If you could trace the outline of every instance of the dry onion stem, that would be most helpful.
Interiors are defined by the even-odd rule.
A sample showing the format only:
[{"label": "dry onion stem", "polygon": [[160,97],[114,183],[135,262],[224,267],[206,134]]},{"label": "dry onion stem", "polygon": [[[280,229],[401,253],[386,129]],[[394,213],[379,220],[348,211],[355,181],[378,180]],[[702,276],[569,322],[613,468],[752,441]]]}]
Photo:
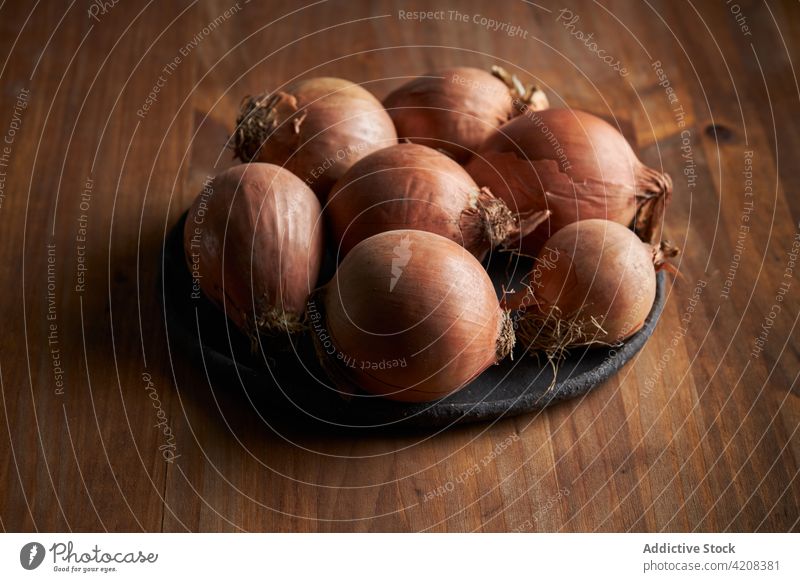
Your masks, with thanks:
[{"label": "dry onion stem", "polygon": [[[256,96],[248,95],[243,98],[236,121],[236,127],[232,140],[232,146],[235,156],[244,162],[255,161],[264,143],[288,117],[298,111],[297,98],[290,94],[282,92],[272,94],[266,93]],[[300,127],[306,115],[302,114],[292,120],[291,129],[294,134],[298,136]]]},{"label": "dry onion stem", "polygon": [[510,74],[507,70],[500,66],[494,65],[491,69],[491,73],[506,84],[513,99],[517,114],[523,113],[527,110],[540,111],[550,108],[549,100],[542,89],[536,85],[530,85],[526,86],[520,81],[516,75]]}]

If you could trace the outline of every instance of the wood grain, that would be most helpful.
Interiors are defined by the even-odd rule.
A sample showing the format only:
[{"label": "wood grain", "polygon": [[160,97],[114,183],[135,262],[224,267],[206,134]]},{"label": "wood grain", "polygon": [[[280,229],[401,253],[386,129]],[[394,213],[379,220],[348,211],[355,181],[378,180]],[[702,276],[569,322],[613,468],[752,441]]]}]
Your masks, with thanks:
[{"label": "wood grain", "polygon": [[[800,216],[797,127],[800,9],[796,3],[737,0],[750,32],[746,34],[727,3],[577,1],[567,7],[578,20],[565,28],[561,4],[546,2],[458,2],[466,21],[449,16],[454,7],[434,2],[323,2],[306,8],[298,2],[123,2],[91,17],[88,4],[4,2],[0,7],[0,135],[10,136],[2,183],[0,256],[5,274],[0,341],[0,524],[9,531],[800,531],[800,412],[798,332],[800,270],[786,271]],[[363,84],[381,98],[408,77],[451,65],[489,66],[498,62],[546,88],[554,106],[580,107],[609,118],[638,146],[643,162],[671,173],[676,185],[665,232],[684,250],[659,329],[636,359],[599,391],[540,413],[433,434],[390,432],[366,435],[321,433],[260,416],[234,387],[209,385],[201,364],[170,348],[158,292],[159,256],[166,231],[191,202],[206,177],[234,163],[225,143],[242,96],[312,75],[342,76]],[[629,70],[623,78],[573,32],[582,31]],[[753,209],[745,212],[745,152],[752,152]],[[444,19],[421,22],[401,18],[399,11],[444,10]],[[481,17],[520,27],[514,35],[481,24]],[[765,322],[769,330],[762,353],[750,355]],[[63,376],[63,394],[56,385],[54,355]],[[652,64],[659,60],[667,79],[662,86]],[[17,104],[21,90],[30,90],[27,108]],[[142,111],[154,86],[159,90],[147,111]],[[678,101],[669,102],[667,81]],[[694,303],[695,286],[705,284]]]}]

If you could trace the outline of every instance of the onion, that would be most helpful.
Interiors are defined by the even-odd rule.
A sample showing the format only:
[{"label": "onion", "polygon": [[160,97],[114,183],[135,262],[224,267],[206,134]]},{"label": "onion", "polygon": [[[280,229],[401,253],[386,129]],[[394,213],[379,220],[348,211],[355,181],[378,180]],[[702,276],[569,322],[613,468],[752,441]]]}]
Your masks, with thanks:
[{"label": "onion", "polygon": [[591,219],[573,223],[562,229],[547,241],[536,260],[533,270],[528,274],[526,292],[512,294],[505,303],[515,311],[516,335],[522,345],[535,350],[543,350],[549,357],[558,359],[563,351],[570,346],[598,344],[608,345],[620,342],[640,330],[653,306],[656,290],[656,271],[666,266],[665,259],[678,251],[666,242],[657,247],[644,243],[630,230],[616,223],[600,219]]},{"label": "onion", "polygon": [[305,181],[322,199],[333,184],[359,159],[378,149],[397,142],[396,131],[390,118],[378,100],[369,92],[360,86],[342,79],[323,77],[294,82],[282,91],[245,98],[236,123],[236,130],[232,138],[235,154],[244,162],[258,161],[282,165]]},{"label": "onion", "polygon": [[411,80],[388,95],[383,102],[397,129],[399,137],[445,151],[461,162],[465,162],[492,132],[523,109],[531,108],[535,110],[548,108],[547,98],[544,93],[536,87],[525,88],[516,77],[499,67],[493,67],[492,73],[475,68],[461,67],[434,72]]},{"label": "onion", "polygon": [[318,291],[309,303],[308,314],[312,336],[322,365],[339,389],[350,394],[358,387],[370,393],[401,401],[429,401],[444,397],[464,386],[489,366],[503,359],[513,347],[514,337],[509,313],[500,308],[492,283],[482,265],[460,245],[435,234],[412,230],[396,230],[375,235],[356,246],[340,265],[333,279]]},{"label": "onion", "polygon": [[232,167],[208,182],[190,209],[184,228],[184,246],[186,259],[195,282],[210,300],[225,311],[228,317],[255,342],[258,331],[273,334],[301,331],[302,318],[309,295],[316,285],[322,254],[321,207],[316,197],[309,187],[287,170],[271,164],[254,163]]},{"label": "onion", "polygon": [[632,226],[642,239],[654,244],[660,241],[664,209],[671,194],[672,182],[669,176],[644,166],[637,158],[627,141],[616,129],[596,116],[576,110],[550,109],[517,117],[492,135],[467,165],[467,170],[478,183],[488,187],[514,211],[552,210],[548,228],[542,227],[525,239],[522,246],[524,252],[534,256],[545,240],[565,226],[578,220],[601,218]]},{"label": "onion", "polygon": [[356,244],[373,235],[390,230],[413,229],[436,233],[460,244],[481,260],[490,248],[518,246],[520,239],[548,217],[543,212],[518,220],[504,203],[485,189],[481,190],[462,167],[445,155],[425,146],[413,144],[399,144],[375,152],[359,161],[339,180],[330,193],[326,210],[334,240],[339,243],[340,256],[346,255]]}]

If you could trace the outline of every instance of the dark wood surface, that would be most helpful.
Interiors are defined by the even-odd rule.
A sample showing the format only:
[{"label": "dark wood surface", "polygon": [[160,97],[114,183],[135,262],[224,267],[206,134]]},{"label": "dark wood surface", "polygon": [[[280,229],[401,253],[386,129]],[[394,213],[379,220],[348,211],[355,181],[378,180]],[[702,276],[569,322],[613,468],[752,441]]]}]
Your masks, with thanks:
[{"label": "dark wood surface", "polygon": [[[800,216],[797,113],[800,97],[794,65],[800,60],[800,9],[796,2],[570,2],[574,24],[565,28],[561,4],[522,2],[400,3],[332,0],[311,6],[287,2],[126,2],[101,11],[87,2],[7,2],[0,4],[0,133],[2,162],[2,333],[0,337],[0,525],[4,530],[223,531],[628,531],[784,531],[800,529],[800,411],[798,333],[800,266],[789,263]],[[158,292],[158,259],[166,231],[197,195],[204,177],[234,163],[224,145],[241,97],[303,76],[326,75],[351,78],[381,97],[409,76],[453,64],[488,67],[497,62],[544,86],[554,105],[579,107],[615,119],[649,166],[663,167],[676,181],[666,232],[684,250],[659,328],[638,357],[600,390],[540,413],[433,433],[329,434],[262,419],[234,389],[208,384],[202,365],[169,345]],[[401,19],[398,10],[444,10],[444,20],[418,22]],[[521,27],[518,34],[487,29],[475,14]],[[628,69],[624,78],[593,51],[592,42]],[[752,151],[752,197],[745,197],[745,161]],[[677,103],[659,83],[654,61],[660,61]],[[160,77],[162,86],[149,110],[137,116]],[[759,333],[765,338],[762,352],[752,355]],[[83,290],[76,289],[81,265],[86,268]],[[575,32],[595,33],[588,45]],[[455,5],[468,22],[450,17]]]}]

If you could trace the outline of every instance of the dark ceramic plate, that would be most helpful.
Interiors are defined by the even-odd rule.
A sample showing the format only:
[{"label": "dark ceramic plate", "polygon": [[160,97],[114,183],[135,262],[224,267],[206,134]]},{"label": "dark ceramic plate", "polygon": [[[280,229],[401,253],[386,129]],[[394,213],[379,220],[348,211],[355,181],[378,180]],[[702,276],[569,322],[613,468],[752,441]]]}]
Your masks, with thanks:
[{"label": "dark ceramic plate", "polygon": [[[213,389],[240,389],[264,417],[290,415],[309,422],[339,427],[369,428],[388,426],[440,427],[458,423],[490,420],[540,409],[556,402],[579,396],[598,386],[619,370],[640,350],[654,330],[665,301],[665,281],[663,273],[658,274],[656,300],[643,328],[622,345],[615,348],[583,348],[574,350],[560,365],[554,386],[552,369],[547,363],[517,350],[514,359],[489,368],[469,385],[458,392],[434,403],[409,404],[394,402],[368,395],[357,395],[345,400],[334,389],[317,363],[311,341],[307,334],[293,340],[284,338],[261,344],[253,354],[249,342],[206,298],[192,299],[192,279],[185,263],[182,242],[185,213],[167,236],[163,254],[161,291],[173,357],[189,357],[206,373]],[[499,283],[529,270],[531,264],[496,253],[487,266],[493,279]],[[333,260],[327,260],[323,270],[323,279],[331,277]]]}]

